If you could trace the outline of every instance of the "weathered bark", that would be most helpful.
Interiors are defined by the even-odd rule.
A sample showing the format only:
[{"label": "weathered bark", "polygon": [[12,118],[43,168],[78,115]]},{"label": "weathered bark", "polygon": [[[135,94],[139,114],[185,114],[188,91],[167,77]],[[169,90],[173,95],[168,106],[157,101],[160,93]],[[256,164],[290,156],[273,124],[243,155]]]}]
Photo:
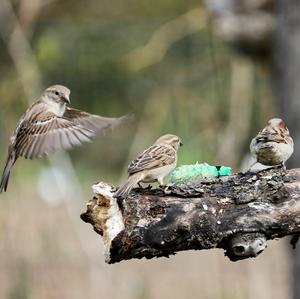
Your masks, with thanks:
[{"label": "weathered bark", "polygon": [[87,212],[81,215],[81,219],[92,224],[96,232],[103,236],[106,254],[106,262],[114,263],[133,258],[150,258],[163,256],[167,257],[179,251],[192,249],[197,250],[215,248],[223,248],[227,256],[232,260],[236,260],[256,256],[266,248],[266,240],[282,237],[300,232],[300,169],[289,170],[287,174],[280,168],[276,168],[254,173],[241,174],[204,181],[194,181],[184,184],[169,186],[164,189],[134,189],[126,199],[117,199],[113,197],[115,188],[105,183],[100,183],[93,186],[95,197],[87,203]]}]

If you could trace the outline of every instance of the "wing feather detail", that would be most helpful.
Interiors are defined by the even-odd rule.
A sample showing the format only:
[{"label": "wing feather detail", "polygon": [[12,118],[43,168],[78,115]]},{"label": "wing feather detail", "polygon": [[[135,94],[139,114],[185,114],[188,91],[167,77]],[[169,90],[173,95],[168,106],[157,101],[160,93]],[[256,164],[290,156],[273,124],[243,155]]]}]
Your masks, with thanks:
[{"label": "wing feather detail", "polygon": [[133,115],[127,115],[117,118],[104,117],[92,114],[82,111],[73,108],[67,107],[65,112],[64,117],[65,118],[71,121],[88,129],[97,133],[97,135],[103,135],[107,133],[109,131],[120,125],[126,121],[131,119]]},{"label": "wing feather detail", "polygon": [[85,142],[91,142],[91,139],[96,136],[96,132],[89,128],[87,128],[82,125],[64,117],[57,117],[54,113],[48,112],[38,112],[32,116],[30,120],[21,124],[16,136],[15,146],[18,155],[29,159],[40,158],[56,151],[64,149],[67,150],[80,145]]},{"label": "wing feather detail", "polygon": [[153,145],[140,154],[134,161],[132,161],[128,168],[129,175],[133,174],[140,171],[153,169],[173,164],[176,160],[176,153],[175,149],[170,146],[166,145],[158,144],[160,145]]},{"label": "wing feather detail", "polygon": [[260,141],[267,142],[286,143],[288,143],[287,139],[289,137],[279,128],[267,128],[259,132],[255,139],[256,139],[257,142],[262,142]]}]

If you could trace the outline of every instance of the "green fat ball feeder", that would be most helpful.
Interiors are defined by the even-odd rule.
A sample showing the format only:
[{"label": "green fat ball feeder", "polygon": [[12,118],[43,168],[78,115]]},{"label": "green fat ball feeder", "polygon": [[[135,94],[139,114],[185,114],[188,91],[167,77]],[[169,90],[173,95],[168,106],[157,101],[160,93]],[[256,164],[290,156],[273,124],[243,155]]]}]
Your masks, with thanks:
[{"label": "green fat ball feeder", "polygon": [[212,166],[206,163],[203,163],[199,164],[197,163],[193,165],[183,165],[176,168],[169,176],[169,183],[174,184],[183,183],[187,181],[204,178],[210,178],[222,176],[227,176],[231,174],[231,169],[230,167],[222,166]]}]

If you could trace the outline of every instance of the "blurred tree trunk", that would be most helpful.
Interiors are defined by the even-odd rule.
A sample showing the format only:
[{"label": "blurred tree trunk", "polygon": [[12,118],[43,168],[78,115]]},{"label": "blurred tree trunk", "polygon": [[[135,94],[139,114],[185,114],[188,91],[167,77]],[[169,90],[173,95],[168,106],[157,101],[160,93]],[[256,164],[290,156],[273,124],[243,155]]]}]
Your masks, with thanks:
[{"label": "blurred tree trunk", "polygon": [[[295,142],[295,150],[294,154],[288,162],[288,167],[295,167],[299,166],[300,156],[299,146],[300,146],[300,0],[290,0],[288,1],[276,1],[277,25],[274,42],[273,61],[273,68],[272,75],[274,95],[277,101],[280,116],[285,120],[290,130]],[[300,276],[300,247],[298,243],[297,249],[293,253],[293,287],[294,299],[300,299],[300,286],[299,282]]]}]

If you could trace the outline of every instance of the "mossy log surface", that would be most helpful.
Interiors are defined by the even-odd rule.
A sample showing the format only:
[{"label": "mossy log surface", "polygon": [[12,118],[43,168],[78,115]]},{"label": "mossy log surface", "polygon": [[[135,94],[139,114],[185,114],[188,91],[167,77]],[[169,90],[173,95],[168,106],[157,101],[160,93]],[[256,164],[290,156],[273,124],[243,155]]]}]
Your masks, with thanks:
[{"label": "mossy log surface", "polygon": [[221,248],[225,250],[225,255],[234,261],[259,255],[266,247],[267,240],[300,233],[300,169],[293,169],[286,172],[281,168],[274,168],[254,173],[239,174],[203,181],[191,181],[187,183],[175,185],[157,189],[134,189],[127,198],[114,198],[115,187],[102,182],[92,186],[95,196],[87,203],[87,211],[81,215],[82,220],[92,224],[95,231],[104,238],[106,263],[114,263],[135,258],[169,257],[179,251]]}]

